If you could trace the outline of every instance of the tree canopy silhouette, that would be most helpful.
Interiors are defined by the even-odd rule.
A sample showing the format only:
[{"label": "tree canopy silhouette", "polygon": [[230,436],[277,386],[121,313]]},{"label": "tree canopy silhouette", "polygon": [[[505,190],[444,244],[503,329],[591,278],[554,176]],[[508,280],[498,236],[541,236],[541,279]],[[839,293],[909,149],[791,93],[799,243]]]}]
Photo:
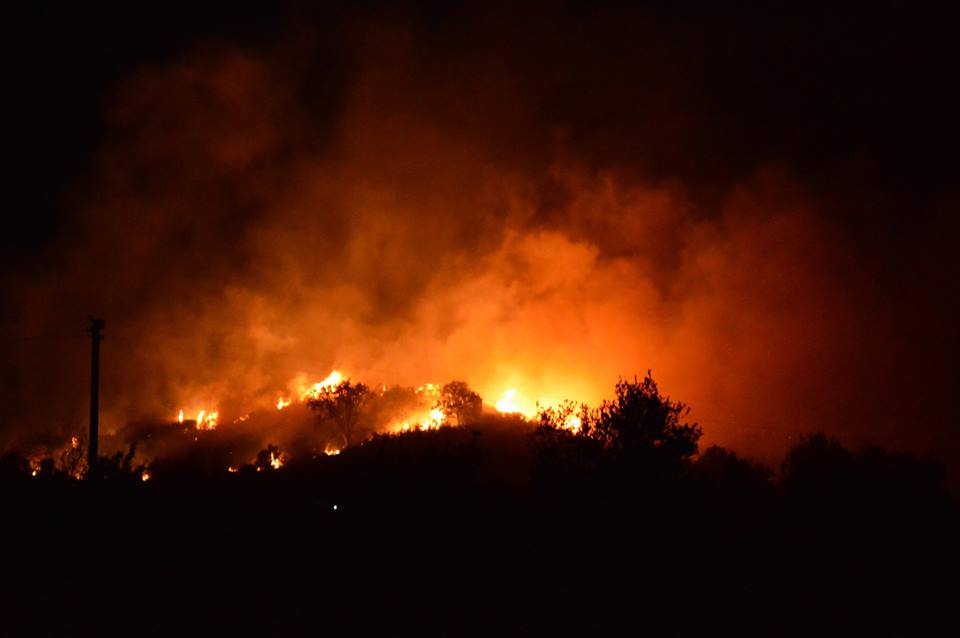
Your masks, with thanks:
[{"label": "tree canopy silhouette", "polygon": [[349,380],[345,380],[335,386],[323,388],[314,396],[308,399],[307,404],[309,408],[316,413],[321,421],[328,421],[332,423],[342,437],[346,447],[350,447],[356,434],[362,418],[364,409],[368,404],[371,394],[368,387],[362,383],[353,383]]},{"label": "tree canopy silhouette", "polygon": [[466,382],[454,380],[443,386],[437,406],[442,410],[448,422],[457,425],[462,425],[480,417],[482,406],[482,399],[479,394],[471,390]]},{"label": "tree canopy silhouette", "polygon": [[688,462],[697,451],[702,431],[698,424],[683,421],[690,410],[686,405],[662,395],[649,371],[642,381],[621,379],[616,383],[614,400],[604,400],[598,408],[593,409],[568,403],[540,411],[538,428],[534,434],[534,447],[539,460],[551,463],[574,464],[586,469],[603,460],[614,460],[647,470],[662,470]]},{"label": "tree canopy silhouette", "polygon": [[848,478],[854,470],[854,455],[843,446],[837,439],[822,432],[801,436],[799,441],[790,448],[785,456],[780,469],[781,481],[787,485],[822,486],[828,489]]}]

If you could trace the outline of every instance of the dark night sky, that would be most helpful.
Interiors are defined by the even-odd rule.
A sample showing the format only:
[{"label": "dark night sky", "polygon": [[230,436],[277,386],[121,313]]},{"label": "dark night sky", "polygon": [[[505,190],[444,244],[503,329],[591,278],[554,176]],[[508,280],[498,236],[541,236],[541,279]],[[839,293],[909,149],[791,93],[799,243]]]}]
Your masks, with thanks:
[{"label": "dark night sky", "polygon": [[[7,7],[4,31],[4,253],[19,264],[57,233],[65,197],[81,178],[101,140],[104,103],[114,86],[139,68],[176,58],[198,45],[225,42],[255,49],[297,29],[312,28],[328,34],[345,20],[365,15],[402,15],[439,57],[447,47],[486,49],[528,74],[544,93],[543,119],[566,127],[597,163],[631,161],[670,177],[723,187],[765,161],[784,161],[828,191],[839,181],[881,193],[865,212],[849,212],[851,225],[868,224],[872,233],[900,235],[930,210],[923,206],[952,192],[958,132],[956,83],[951,79],[958,46],[947,17],[909,3],[881,2],[855,8],[803,3],[798,6],[715,7],[713,3],[629,3],[635,8],[564,2],[551,9],[526,10],[487,3],[450,9],[445,2],[396,6],[352,2],[305,9],[294,3],[279,3],[270,11],[251,3],[144,3],[106,7],[67,3],[18,3]],[[650,125],[633,117],[634,98],[652,94],[666,112],[683,112],[657,134],[664,139],[638,149],[637,138],[649,139]],[[660,70],[640,88],[630,74],[653,63]],[[651,39],[657,42],[662,61],[642,58]],[[683,64],[683,76],[673,74],[676,62]]]},{"label": "dark night sky", "polygon": [[[130,78],[218,46],[248,52],[274,51],[284,43],[308,39],[324,63],[306,64],[297,99],[316,115],[311,143],[323,147],[325,124],[334,127],[356,62],[343,44],[355,24],[371,21],[399,24],[409,33],[424,76],[462,99],[436,117],[449,129],[459,127],[498,137],[497,119],[467,108],[474,93],[485,100],[489,78],[507,78],[488,93],[523,103],[524,131],[492,154],[508,165],[529,166],[548,161],[559,143],[585,167],[637,175],[657,183],[681,183],[699,214],[709,217],[734,188],[764,167],[781,167],[795,177],[820,214],[839,231],[873,296],[880,299],[895,338],[883,356],[907,378],[900,388],[914,400],[934,405],[948,401],[958,352],[956,297],[957,161],[960,102],[955,79],[958,39],[948,16],[904,2],[880,2],[845,8],[807,3],[794,5],[645,2],[627,5],[568,2],[551,7],[519,8],[512,3],[477,3],[472,5],[351,3],[305,7],[297,3],[276,3],[268,12],[253,3],[128,3],[116,6],[19,2],[6,6],[3,24],[3,110],[2,253],[7,275],[22,278],[60,268],[56,252],[78,227],[74,210],[95,183],[95,163],[111,134],[107,114],[117,92]],[[30,332],[5,294],[3,322],[11,336]],[[957,407],[943,406],[919,414],[941,413],[941,428],[956,428]],[[454,75],[464,66],[481,69],[477,82]]]}]

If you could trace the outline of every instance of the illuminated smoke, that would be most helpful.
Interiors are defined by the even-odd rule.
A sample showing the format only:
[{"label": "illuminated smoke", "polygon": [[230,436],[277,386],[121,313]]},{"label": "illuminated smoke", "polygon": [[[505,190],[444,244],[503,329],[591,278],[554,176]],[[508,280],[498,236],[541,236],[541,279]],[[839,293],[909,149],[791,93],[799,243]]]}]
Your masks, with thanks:
[{"label": "illuminated smoke", "polygon": [[[532,105],[495,73],[461,60],[472,86],[489,87],[469,99],[456,81],[437,82],[400,35],[387,32],[381,45],[359,53],[338,107],[319,114],[305,95],[311,78],[283,50],[261,54],[209,49],[176,63],[138,72],[117,90],[107,115],[111,130],[73,218],[77,231],[58,246],[64,277],[34,278],[17,289],[18,307],[38,326],[53,330],[96,309],[107,318],[103,381],[104,435],[122,440],[128,423],[151,419],[193,421],[197,430],[236,428],[257,411],[310,423],[301,401],[342,377],[313,381],[336,367],[369,384],[416,385],[462,378],[500,411],[526,414],[566,399],[595,403],[609,394],[615,379],[652,370],[662,388],[690,405],[711,441],[762,453],[782,450],[796,433],[813,429],[856,430],[864,419],[886,419],[883,403],[862,407],[895,377],[882,352],[891,326],[851,257],[851,248],[788,169],[762,167],[708,211],[698,206],[693,185],[654,179],[614,162],[601,170],[564,143],[544,152]],[[67,344],[33,344],[12,354],[19,361],[46,362],[24,378],[4,426],[24,437],[42,427],[75,428],[83,409],[84,341]],[[393,432],[439,421],[429,407],[388,427]]]}]

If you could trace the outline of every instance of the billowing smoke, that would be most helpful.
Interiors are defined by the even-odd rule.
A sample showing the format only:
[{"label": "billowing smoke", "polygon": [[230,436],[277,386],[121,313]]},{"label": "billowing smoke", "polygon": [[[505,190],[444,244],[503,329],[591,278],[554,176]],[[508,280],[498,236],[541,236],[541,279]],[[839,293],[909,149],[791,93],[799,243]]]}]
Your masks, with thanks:
[{"label": "billowing smoke", "polygon": [[[46,274],[26,273],[14,282],[11,299],[18,315],[44,337],[13,344],[4,399],[3,438],[22,446],[66,436],[83,422],[86,406],[85,316],[97,313],[107,321],[103,360],[103,428],[109,433],[146,419],[174,419],[177,410],[217,406],[222,428],[253,410],[270,410],[301,374],[312,383],[336,368],[368,383],[414,385],[463,378],[490,404],[512,387],[521,401],[601,400],[619,377],[652,371],[664,390],[691,405],[710,442],[758,455],[778,454],[800,432],[824,429],[853,440],[929,449],[931,439],[904,440],[902,419],[913,412],[901,388],[891,341],[897,337],[896,316],[871,280],[878,272],[788,164],[765,163],[718,189],[627,159],[620,144],[563,124],[566,116],[531,68],[515,68],[453,47],[442,55],[404,28],[362,26],[334,46],[306,35],[271,49],[201,48],[176,61],[143,69],[119,86],[105,107],[110,133],[70,202],[71,223],[51,252]],[[638,69],[638,77],[654,77],[650,91],[598,93],[642,158],[644,145],[682,144],[695,107],[663,70]],[[662,98],[627,105],[614,102],[662,93],[677,101],[672,111]],[[626,111],[638,117],[635,130],[622,128]]]}]

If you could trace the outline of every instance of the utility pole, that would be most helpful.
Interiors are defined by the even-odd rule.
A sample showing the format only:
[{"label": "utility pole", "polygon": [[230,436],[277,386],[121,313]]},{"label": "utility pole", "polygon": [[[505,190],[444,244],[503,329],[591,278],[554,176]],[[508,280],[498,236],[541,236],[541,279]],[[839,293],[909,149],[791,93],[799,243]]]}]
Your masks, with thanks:
[{"label": "utility pole", "polygon": [[87,480],[95,479],[98,460],[98,432],[99,410],[99,345],[103,339],[102,332],[105,322],[101,319],[90,318],[91,356],[90,403],[89,437],[88,442],[88,465]]}]

